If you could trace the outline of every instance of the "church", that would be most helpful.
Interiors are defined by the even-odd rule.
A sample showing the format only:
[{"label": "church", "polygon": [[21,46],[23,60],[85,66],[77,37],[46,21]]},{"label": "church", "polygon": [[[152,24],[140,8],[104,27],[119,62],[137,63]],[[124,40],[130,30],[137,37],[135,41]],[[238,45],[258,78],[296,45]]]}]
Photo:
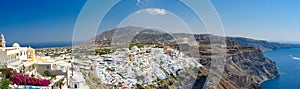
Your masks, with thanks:
[{"label": "church", "polygon": [[6,67],[5,68],[19,69],[27,65],[22,65],[25,64],[29,65],[34,62],[35,58],[35,50],[33,48],[27,47],[22,47],[17,43],[12,43],[14,44],[10,47],[6,47],[6,43],[5,38],[3,34],[1,34],[0,39],[0,68]]}]

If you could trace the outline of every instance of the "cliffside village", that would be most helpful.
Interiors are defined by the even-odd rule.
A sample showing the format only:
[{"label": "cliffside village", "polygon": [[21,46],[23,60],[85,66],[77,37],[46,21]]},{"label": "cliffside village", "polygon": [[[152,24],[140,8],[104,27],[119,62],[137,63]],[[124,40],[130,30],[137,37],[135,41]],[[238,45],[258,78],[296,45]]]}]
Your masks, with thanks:
[{"label": "cliffside village", "polygon": [[[199,68],[199,67],[203,66],[192,58],[186,56],[180,51],[170,48],[154,48],[150,46],[139,47],[135,46],[128,48],[119,48],[110,53],[101,55],[89,54],[83,54],[76,57],[72,54],[72,48],[51,48],[57,50],[49,50],[36,52],[36,50],[30,47],[21,47],[18,43],[14,43],[11,47],[7,47],[3,33],[0,38],[0,67],[9,71],[9,76],[1,76],[0,79],[7,78],[13,83],[9,83],[9,87],[15,89],[52,89],[90,89],[87,79],[87,73],[90,73],[96,76],[104,86],[114,86],[118,88],[131,89],[138,85],[147,86],[157,86],[156,79],[168,79],[170,74],[174,77],[178,77],[178,71],[188,69],[195,67]],[[5,71],[0,73],[4,75]]]}]

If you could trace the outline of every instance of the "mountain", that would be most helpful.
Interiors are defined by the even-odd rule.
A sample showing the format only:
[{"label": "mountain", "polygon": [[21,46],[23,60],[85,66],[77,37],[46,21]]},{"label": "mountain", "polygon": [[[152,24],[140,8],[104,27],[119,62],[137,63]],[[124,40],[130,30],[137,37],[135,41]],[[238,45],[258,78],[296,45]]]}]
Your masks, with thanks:
[{"label": "mountain", "polygon": [[260,49],[263,51],[272,50],[274,50],[282,48],[291,48],[295,47],[299,48],[300,46],[299,44],[290,44],[284,43],[270,42],[262,40],[256,40],[248,38],[236,37],[225,37],[229,40],[235,41],[238,45],[248,47],[252,47]]},{"label": "mountain", "polygon": [[[177,39],[182,39],[184,38],[200,40],[210,40],[208,39],[212,37],[219,38],[223,38],[221,37],[209,34],[194,34],[178,33],[174,33],[172,34],[160,31],[156,29],[142,28],[144,27],[127,26],[129,27],[126,27],[116,28],[102,33],[97,35],[93,40],[97,43],[95,44],[105,45],[109,44],[113,41],[114,42],[125,43],[127,43],[123,41],[126,41],[132,44],[141,43],[162,43],[160,44],[168,43],[174,40],[174,38]],[[280,49],[281,48],[289,48],[296,47],[300,48],[300,44],[291,44],[274,42],[270,42],[263,40],[257,40],[248,38],[238,37],[226,37],[226,39],[235,42],[237,45],[247,47],[253,47],[259,49],[263,51]],[[190,36],[192,36],[193,34],[194,38]]]},{"label": "mountain", "polygon": [[[272,50],[274,50],[282,48],[294,48],[292,47],[300,48],[300,45],[298,44],[294,44],[282,43],[274,42],[270,42],[263,40],[257,40],[249,38],[237,37],[226,37],[226,39],[234,42],[238,45],[240,46],[249,47],[253,47],[259,49],[263,51]],[[195,38],[195,39],[200,40],[209,40],[210,37],[221,38],[221,37],[209,34],[194,34]]]},{"label": "mountain", "polygon": [[[226,59],[227,61],[224,70],[224,74],[217,88],[220,89],[260,89],[262,88],[259,84],[264,81],[275,78],[280,76],[275,63],[263,55],[262,51],[279,48],[298,47],[298,45],[286,44],[277,43],[238,37],[226,37],[226,41],[227,45],[226,50],[227,50]],[[190,56],[194,56],[206,69],[201,70],[195,84],[193,88],[196,89],[202,88],[208,75],[208,71],[210,63],[212,60],[212,56],[218,55],[218,53],[212,53],[211,48],[212,42],[217,40],[209,40],[213,38],[218,39],[225,38],[223,37],[207,34],[195,34],[177,33],[169,34],[165,32],[161,31],[157,29],[153,29],[138,27],[130,26],[128,27],[123,27],[110,30],[102,33],[98,35],[93,39],[95,44],[102,46],[108,46],[123,45],[136,44],[138,43],[143,44],[147,44],[154,43],[164,45],[168,45],[172,47],[180,47],[176,44],[184,43],[193,46],[192,39],[196,39],[199,45],[195,47],[199,49],[199,54],[195,54],[187,52],[184,53]],[[213,43],[218,43],[217,41]]]},{"label": "mountain", "polygon": [[172,36],[169,35],[169,34],[157,31],[150,29],[143,28],[139,27],[129,26],[128,27],[124,27],[112,29],[113,30],[106,31],[98,35],[94,38],[95,43],[101,45],[111,45],[112,43],[116,44],[121,43],[155,43],[159,42],[163,40],[171,40]]}]

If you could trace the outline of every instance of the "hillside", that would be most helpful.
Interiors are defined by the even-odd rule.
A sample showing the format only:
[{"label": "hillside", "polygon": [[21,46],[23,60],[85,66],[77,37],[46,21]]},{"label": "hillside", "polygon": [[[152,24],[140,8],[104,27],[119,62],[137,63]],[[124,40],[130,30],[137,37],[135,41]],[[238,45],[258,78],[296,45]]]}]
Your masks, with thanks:
[{"label": "hillside", "polygon": [[[253,47],[259,49],[263,51],[272,50],[274,50],[282,48],[290,48],[295,47],[299,48],[300,46],[299,44],[294,44],[282,43],[274,42],[270,42],[263,40],[257,40],[249,38],[237,37],[226,37],[226,39],[234,42],[238,45],[240,46],[247,47]],[[194,35],[197,40],[209,40],[209,37],[217,37],[221,38],[218,36],[207,34],[196,34]]]},{"label": "hillside", "polygon": [[274,50],[282,48],[287,48],[298,47],[296,48],[300,47],[300,45],[298,44],[288,44],[284,43],[270,42],[262,40],[256,40],[248,38],[236,37],[225,37],[229,40],[235,41],[238,45],[248,47],[252,47],[260,49],[264,51],[269,50]]},{"label": "hillside", "polygon": [[[107,45],[111,43],[113,40],[113,42],[117,42],[124,43],[125,40],[131,44],[142,43],[159,43],[161,44],[168,43],[175,39],[183,39],[183,37],[190,39],[203,40],[209,40],[210,37],[214,37],[221,38],[221,37],[213,35],[207,34],[193,34],[177,33],[171,34],[164,32],[156,30],[139,27],[130,26],[126,27],[123,27],[110,30],[97,35],[93,40],[94,41],[99,45]],[[248,38],[238,37],[226,37],[226,39],[235,42],[237,45],[247,47],[253,47],[259,49],[263,51],[280,49],[281,48],[285,48],[300,47],[300,45],[298,44],[291,44],[274,42],[270,42],[263,40],[257,40]],[[194,38],[192,37],[190,36],[194,36]]]}]

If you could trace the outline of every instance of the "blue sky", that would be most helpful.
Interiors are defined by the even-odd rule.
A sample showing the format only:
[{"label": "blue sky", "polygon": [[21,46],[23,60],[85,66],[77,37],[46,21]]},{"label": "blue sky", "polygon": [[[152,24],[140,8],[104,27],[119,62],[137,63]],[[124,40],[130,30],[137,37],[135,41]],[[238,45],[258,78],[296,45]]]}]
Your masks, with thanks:
[{"label": "blue sky", "polygon": [[67,41],[71,39],[74,26],[77,17],[81,9],[85,2],[85,0],[0,0],[0,33],[3,33],[5,35],[8,42],[27,42],[25,43],[32,42],[44,42],[63,41]]},{"label": "blue sky", "polygon": [[[85,0],[9,0],[0,0],[0,32],[5,34],[8,42],[44,42],[67,41],[71,41],[75,24],[81,10],[86,2]],[[258,39],[261,39],[273,41],[281,41],[300,42],[299,28],[300,24],[299,0],[212,0],[212,3],[219,14],[223,24],[226,35],[231,36],[240,36]],[[171,31],[180,32],[181,29],[190,29],[196,33],[206,33],[201,23],[189,8],[175,0],[124,0],[110,10],[99,25],[98,33],[119,26],[135,25],[142,26],[151,27],[151,26],[163,29],[167,31]],[[105,6],[100,4],[104,0],[100,0],[99,5],[95,6],[91,11],[97,11]],[[84,22],[87,26],[95,22]]]},{"label": "blue sky", "polygon": [[294,41],[300,42],[300,34],[299,36],[300,28],[300,20],[299,16],[300,16],[299,6],[300,2],[299,0],[213,0],[213,3],[221,18],[227,35],[240,36],[250,37],[253,38],[269,40],[274,41],[291,41],[296,42]]}]

